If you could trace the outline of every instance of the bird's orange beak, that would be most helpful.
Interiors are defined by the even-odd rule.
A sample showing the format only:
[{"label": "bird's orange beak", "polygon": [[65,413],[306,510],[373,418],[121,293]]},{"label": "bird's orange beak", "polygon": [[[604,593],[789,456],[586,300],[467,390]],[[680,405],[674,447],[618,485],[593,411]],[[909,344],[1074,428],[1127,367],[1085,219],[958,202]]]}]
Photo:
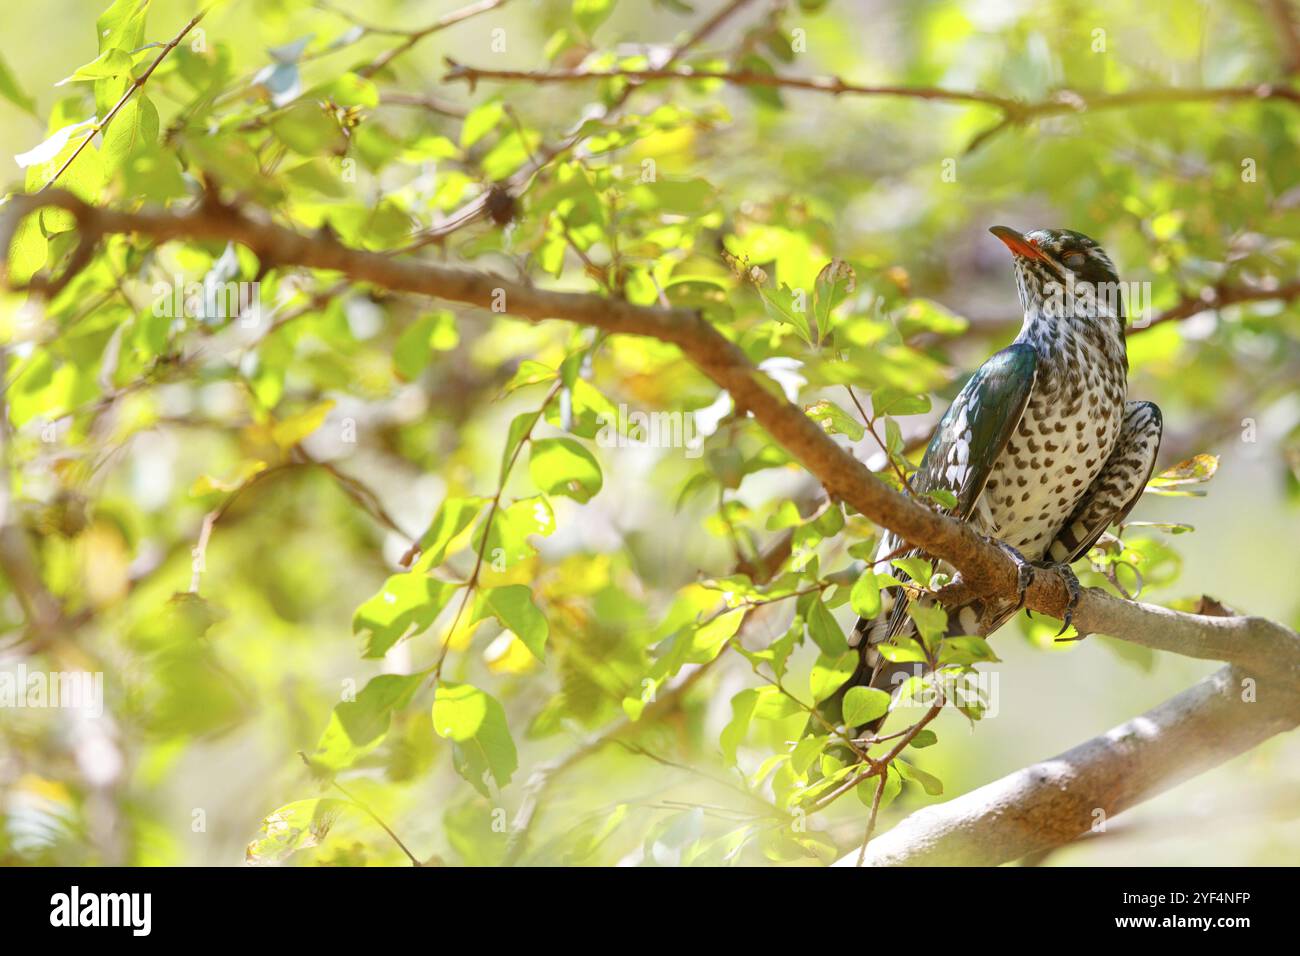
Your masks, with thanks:
[{"label": "bird's orange beak", "polygon": [[1022,234],[1006,226],[993,226],[989,231],[1003,242],[1013,253],[1027,258],[1043,260],[1047,258],[1042,251]]}]

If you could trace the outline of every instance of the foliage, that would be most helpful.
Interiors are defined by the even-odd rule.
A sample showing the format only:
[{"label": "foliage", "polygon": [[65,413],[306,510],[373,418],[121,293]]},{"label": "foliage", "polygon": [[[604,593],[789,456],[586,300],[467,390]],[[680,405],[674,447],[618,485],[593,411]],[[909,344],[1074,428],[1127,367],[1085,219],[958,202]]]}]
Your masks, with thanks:
[{"label": "foliage", "polygon": [[[55,710],[6,713],[0,737],[17,756],[0,761],[0,860],[23,862],[229,862],[229,848],[195,850],[210,805],[255,862],[396,863],[406,860],[380,818],[423,857],[474,864],[503,862],[695,864],[828,861],[860,840],[864,804],[913,806],[946,792],[942,751],[990,702],[963,696],[960,722],[916,724],[945,691],[999,663],[993,645],[975,636],[945,640],[942,608],[910,607],[921,636],[889,654],[941,664],[937,677],[905,687],[871,756],[901,750],[877,778],[808,713],[854,670],[846,633],[856,615],[875,613],[896,569],[921,587],[940,586],[927,562],[870,563],[879,528],[821,496],[797,464],[670,345],[392,294],[259,260],[246,249],[192,238],[157,244],[114,237],[50,300],[8,293],[3,313],[8,521],[30,545],[34,585],[6,559],[1,609],[7,639],[33,669],[102,671],[107,721],[87,728]],[[180,208],[217,199],[362,249],[507,274],[543,286],[700,310],[824,428],[904,489],[932,423],[973,367],[1012,336],[1016,321],[1010,265],[982,229],[1002,217],[1094,235],[1140,288],[1130,344],[1131,392],[1162,404],[1179,461],[1243,427],[1241,411],[1273,407],[1300,382],[1300,308],[1262,293],[1213,312],[1182,308],[1204,290],[1276,289],[1300,272],[1300,106],[1284,99],[1147,102],[1011,124],[963,152],[1000,114],[986,105],[819,93],[701,79],[634,84],[616,75],[573,83],[438,84],[441,53],[480,65],[615,73],[655,65],[721,4],[591,2],[503,6],[444,30],[373,27],[405,20],[386,3],[362,15],[302,0],[215,10],[163,52],[185,22],[130,0],[116,0],[95,23],[97,54],[49,89],[0,61],[6,123],[39,111],[45,132],[20,146],[18,192],[56,184],[99,206]],[[886,57],[854,3],[749,4],[671,61],[680,67],[781,75],[841,74],[1044,101],[1057,90],[1140,91],[1167,74],[1204,87],[1283,82],[1268,20],[1246,3],[1230,15],[1177,3],[1031,5],[993,19],[975,3],[897,4]],[[1101,541],[1081,576],[1123,594],[1172,586],[1181,564],[1168,522]],[[47,209],[21,223],[8,258],[11,283],[67,262],[78,241],[72,217]],[[1156,480],[1162,493],[1192,493],[1216,468],[1204,455]],[[859,689],[843,701],[852,723],[885,714],[889,696]],[[1300,489],[1300,431],[1291,431],[1270,466]],[[59,608],[49,627],[33,617],[43,593]]]}]

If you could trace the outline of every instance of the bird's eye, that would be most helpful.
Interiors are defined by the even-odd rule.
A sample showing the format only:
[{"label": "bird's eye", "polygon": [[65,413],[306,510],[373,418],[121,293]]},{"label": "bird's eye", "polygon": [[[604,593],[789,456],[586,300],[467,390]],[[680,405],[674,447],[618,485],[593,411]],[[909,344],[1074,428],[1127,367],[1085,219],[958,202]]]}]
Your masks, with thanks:
[{"label": "bird's eye", "polygon": [[1083,267],[1086,258],[1084,254],[1080,252],[1071,252],[1063,257],[1063,263],[1073,270],[1077,270]]}]

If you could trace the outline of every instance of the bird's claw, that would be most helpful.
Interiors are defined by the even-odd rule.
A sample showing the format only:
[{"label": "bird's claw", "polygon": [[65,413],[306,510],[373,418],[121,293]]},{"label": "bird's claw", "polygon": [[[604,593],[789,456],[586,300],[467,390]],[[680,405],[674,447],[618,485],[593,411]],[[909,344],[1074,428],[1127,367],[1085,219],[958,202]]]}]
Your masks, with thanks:
[{"label": "bird's claw", "polygon": [[[1042,562],[1034,566],[1046,570],[1054,571],[1062,577],[1068,594],[1068,599],[1063,619],[1063,624],[1055,637],[1059,639],[1073,623],[1073,615],[1082,594],[1082,587],[1077,577],[1068,563],[1060,562]],[[1083,639],[1087,635],[1080,631],[1077,636],[1066,640],[1071,641]]]},{"label": "bird's claw", "polygon": [[998,539],[990,539],[995,546],[1009,557],[1016,566],[1017,576],[1017,591],[1018,599],[1016,607],[1017,612],[1024,607],[1026,591],[1032,583],[1034,574],[1034,566],[1014,547]]},{"label": "bird's claw", "polygon": [[[1073,615],[1082,594],[1082,587],[1077,577],[1068,563],[1047,561],[1030,562],[1014,547],[1000,540],[992,538],[988,539],[1012,560],[1016,567],[1017,575],[1017,612],[1024,607],[1026,592],[1033,581],[1036,570],[1042,569],[1057,572],[1063,579],[1068,595],[1068,599],[1061,628],[1055,637],[1059,638],[1073,623]],[[1081,640],[1086,634],[1079,632],[1077,637],[1066,640]]]}]

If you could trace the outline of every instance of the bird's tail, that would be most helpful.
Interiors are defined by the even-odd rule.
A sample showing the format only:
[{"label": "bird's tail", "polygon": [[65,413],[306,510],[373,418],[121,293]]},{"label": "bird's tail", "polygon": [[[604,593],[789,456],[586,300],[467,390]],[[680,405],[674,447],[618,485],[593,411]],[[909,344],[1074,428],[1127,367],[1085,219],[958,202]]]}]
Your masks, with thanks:
[{"label": "bird's tail", "polygon": [[[887,606],[872,619],[859,618],[849,642],[858,650],[858,662],[852,675],[831,695],[819,703],[805,728],[804,734],[824,734],[844,724],[843,703],[848,692],[855,687],[868,687],[883,690],[895,698],[904,683],[913,676],[926,677],[929,665],[918,661],[898,662],[888,660],[880,651],[880,646],[902,636],[915,636],[914,626],[901,605],[895,587],[881,592]],[[1002,599],[992,606],[980,598],[958,607],[949,608],[946,637],[992,633],[1016,613],[1019,605]],[[888,712],[863,725],[845,728],[851,738],[869,737],[878,733],[888,716]]]},{"label": "bird's tail", "polygon": [[[883,690],[892,695],[904,681],[915,675],[925,675],[925,665],[920,662],[891,662],[881,655],[877,646],[885,637],[881,632],[888,614],[872,619],[860,618],[854,628],[851,639],[858,652],[858,661],[853,673],[833,694],[816,705],[817,714],[811,717],[803,733],[823,734],[844,724],[843,701],[853,687],[868,687]],[[845,728],[855,737],[875,735],[888,717],[886,713],[862,726]]]}]

